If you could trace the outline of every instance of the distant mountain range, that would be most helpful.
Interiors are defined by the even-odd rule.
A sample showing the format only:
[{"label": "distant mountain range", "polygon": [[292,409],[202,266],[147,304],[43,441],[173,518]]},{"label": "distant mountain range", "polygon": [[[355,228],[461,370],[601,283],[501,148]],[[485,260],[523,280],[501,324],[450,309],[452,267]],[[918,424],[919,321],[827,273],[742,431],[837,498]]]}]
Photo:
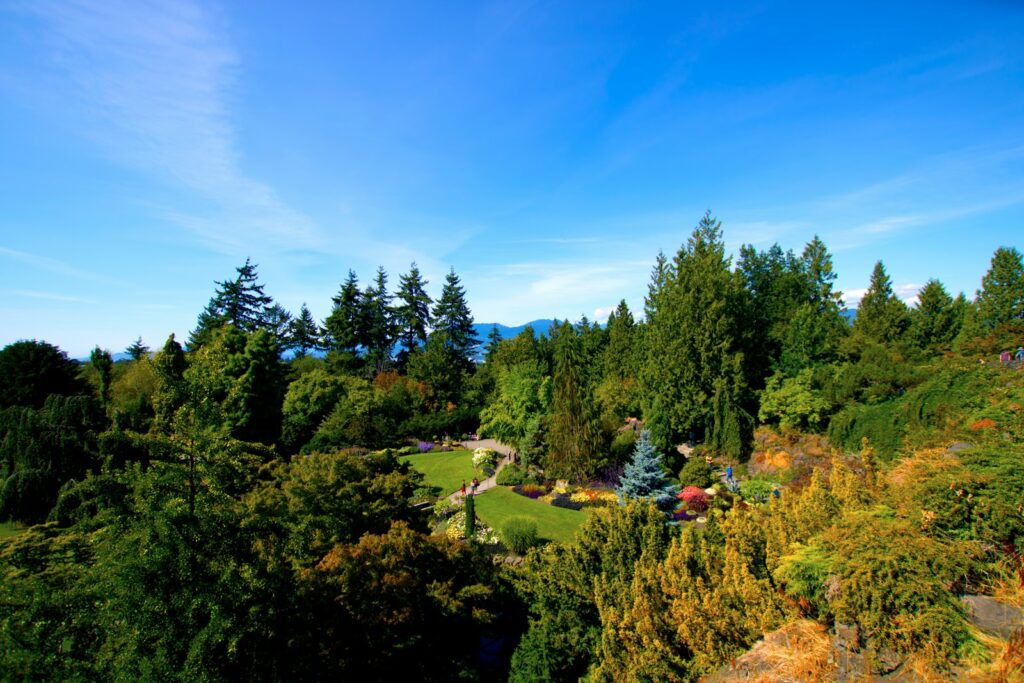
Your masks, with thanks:
[{"label": "distant mountain range", "polygon": [[501,335],[502,339],[508,339],[516,336],[526,329],[527,326],[532,327],[536,335],[546,334],[550,327],[555,321],[551,319],[539,319],[517,326],[509,326],[498,323],[475,323],[473,327],[481,343],[486,343],[487,338],[491,333],[492,328],[496,327]]}]

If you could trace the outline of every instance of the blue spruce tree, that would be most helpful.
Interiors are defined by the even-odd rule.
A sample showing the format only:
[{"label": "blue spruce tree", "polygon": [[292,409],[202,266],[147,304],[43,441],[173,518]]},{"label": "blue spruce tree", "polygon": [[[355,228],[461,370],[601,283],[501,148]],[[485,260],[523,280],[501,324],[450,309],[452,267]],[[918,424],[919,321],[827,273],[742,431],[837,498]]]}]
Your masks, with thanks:
[{"label": "blue spruce tree", "polygon": [[676,486],[667,480],[661,466],[661,455],[657,453],[651,441],[649,431],[644,428],[634,450],[632,462],[627,464],[616,492],[623,505],[630,499],[649,499],[656,507],[667,515],[672,513],[677,503],[676,496],[679,490]]}]

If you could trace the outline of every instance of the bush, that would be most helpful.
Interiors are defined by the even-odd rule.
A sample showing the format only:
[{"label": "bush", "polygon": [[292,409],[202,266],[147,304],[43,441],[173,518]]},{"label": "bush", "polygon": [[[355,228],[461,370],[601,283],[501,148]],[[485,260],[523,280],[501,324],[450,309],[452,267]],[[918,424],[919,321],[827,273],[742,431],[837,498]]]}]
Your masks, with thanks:
[{"label": "bush", "polygon": [[741,496],[748,501],[762,503],[767,501],[771,496],[774,488],[770,482],[760,479],[752,479],[741,482],[740,487]]},{"label": "bush", "polygon": [[472,458],[472,462],[475,468],[482,468],[486,467],[492,469],[495,467],[498,461],[498,454],[492,449],[480,447],[474,450]]},{"label": "bush", "polygon": [[550,504],[555,507],[565,508],[578,511],[582,509],[584,504],[583,503],[572,500],[571,496],[565,493],[552,493]]},{"label": "bush", "polygon": [[708,496],[703,489],[695,486],[686,486],[680,494],[679,497],[685,504],[688,510],[696,512],[703,512],[707,510],[709,505]]},{"label": "bush", "polygon": [[502,539],[506,547],[513,552],[522,555],[538,543],[538,528],[535,521],[521,517],[513,517],[506,522],[502,530]]},{"label": "bush", "polygon": [[543,486],[527,483],[529,484],[518,485],[513,487],[513,491],[518,494],[528,497],[535,500],[546,494],[546,490]]},{"label": "bush", "polygon": [[525,469],[516,464],[508,464],[498,474],[496,480],[497,484],[503,486],[516,486],[528,483],[529,478]]},{"label": "bush", "polygon": [[684,486],[692,486],[701,489],[705,489],[712,485],[714,481],[711,468],[703,457],[693,454],[685,463],[679,473],[679,477],[680,483]]}]

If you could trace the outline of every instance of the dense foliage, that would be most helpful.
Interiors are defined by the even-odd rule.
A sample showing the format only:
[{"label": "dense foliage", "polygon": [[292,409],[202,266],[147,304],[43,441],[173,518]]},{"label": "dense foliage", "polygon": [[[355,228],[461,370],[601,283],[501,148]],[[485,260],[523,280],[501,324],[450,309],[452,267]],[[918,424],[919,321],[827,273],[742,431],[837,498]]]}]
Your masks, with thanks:
[{"label": "dense foliage", "polygon": [[[768,632],[798,617],[856,626],[873,666],[910,661],[939,677],[993,660],[958,597],[975,591],[1019,601],[1024,529],[1020,493],[1024,488],[1024,380],[1018,363],[993,356],[1024,343],[1024,270],[1018,250],[1000,247],[973,301],[929,279],[912,308],[896,297],[883,263],[877,263],[852,325],[846,322],[829,251],[816,236],[799,252],[741,247],[736,265],[726,254],[721,224],[708,212],[673,258],[658,256],[641,320],[622,301],[604,326],[583,319],[503,339],[492,332],[481,355],[462,282],[450,270],[435,301],[415,263],[392,294],[383,268],[365,288],[350,270],[322,324],[304,306],[294,318],[269,296],[250,261],[220,283],[184,348],[172,335],[154,355],[138,338],[123,362],[99,347],[81,364],[46,342],[20,341],[0,350],[0,520],[34,526],[0,542],[0,668],[12,678],[78,680],[321,680],[329,678],[447,680],[698,680],[737,657]],[[438,501],[394,451],[448,449],[453,438],[476,431],[513,449],[512,463],[497,472],[497,485],[523,485],[588,517],[574,543],[541,545],[536,521],[517,517],[493,532],[478,519],[475,497]],[[500,537],[506,550],[527,555],[522,567],[487,556]],[[500,468],[494,451],[479,449],[474,465]],[[615,489],[620,504],[589,506]]]}]

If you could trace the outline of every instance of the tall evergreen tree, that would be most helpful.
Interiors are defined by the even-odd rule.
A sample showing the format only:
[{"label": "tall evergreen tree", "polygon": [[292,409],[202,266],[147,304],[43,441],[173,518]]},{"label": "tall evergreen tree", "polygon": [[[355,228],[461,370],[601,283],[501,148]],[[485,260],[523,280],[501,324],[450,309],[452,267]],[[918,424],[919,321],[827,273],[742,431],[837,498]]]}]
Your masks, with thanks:
[{"label": "tall evergreen tree", "polygon": [[[721,224],[708,212],[701,219],[687,243],[680,248],[671,266],[658,265],[652,286],[645,347],[647,356],[641,374],[644,408],[659,448],[664,449],[692,431],[700,435],[712,425],[712,402],[720,378],[734,380],[735,368],[742,365],[742,324],[746,317],[746,298],[740,274],[731,272],[721,235]],[[659,272],[665,272],[663,281],[657,286]],[[667,424],[655,424],[655,416]]]},{"label": "tall evergreen tree", "polygon": [[676,507],[679,489],[667,479],[661,464],[661,456],[657,451],[650,437],[650,432],[644,429],[635,445],[631,462],[627,463],[616,492],[623,506],[630,500],[647,499],[666,515],[670,515]]},{"label": "tall evergreen tree", "polygon": [[291,313],[278,303],[273,303],[265,309],[263,321],[257,329],[262,329],[268,332],[273,336],[279,347],[283,349],[290,347],[291,332],[293,319]]},{"label": "tall evergreen tree", "polygon": [[603,353],[603,373],[605,377],[615,377],[621,379],[635,375],[637,370],[637,349],[634,318],[625,300],[621,300],[616,309],[609,317],[606,327],[608,341]]},{"label": "tall evergreen tree", "polygon": [[497,351],[502,340],[502,336],[500,331],[496,325],[493,325],[488,335],[484,356],[485,361],[489,362]]},{"label": "tall evergreen tree", "polygon": [[143,342],[140,335],[125,351],[131,360],[136,361],[149,357],[150,349]]},{"label": "tall evergreen tree", "polygon": [[175,340],[175,336],[171,334],[162,349],[153,357],[153,367],[157,381],[152,400],[155,415],[153,423],[154,430],[168,435],[172,430],[176,411],[182,406],[187,397],[187,391],[184,380],[184,374],[187,368],[187,362],[181,345]]},{"label": "tall evergreen tree", "polygon": [[396,327],[396,317],[391,305],[392,296],[387,292],[387,272],[380,266],[373,284],[367,287],[361,298],[361,313],[358,343],[364,349],[368,370],[372,373],[380,373],[387,369],[391,363],[392,349],[395,343]]},{"label": "tall evergreen tree", "polygon": [[292,320],[289,331],[288,347],[294,349],[297,357],[303,357],[313,350],[319,350],[323,348],[323,331],[310,312],[305,302],[302,303],[299,316]]},{"label": "tall evergreen tree", "polygon": [[931,278],[919,292],[917,305],[910,311],[909,335],[919,347],[927,349],[947,348],[958,333],[961,322],[954,301],[940,281]]},{"label": "tall evergreen tree", "polygon": [[1021,253],[1015,248],[999,247],[992,257],[990,268],[982,280],[982,288],[978,291],[976,299],[978,322],[984,330],[991,330],[1002,324],[1024,318],[1024,266]]},{"label": "tall evergreen tree", "polygon": [[468,370],[472,368],[473,362],[479,343],[473,324],[473,318],[465,299],[465,292],[453,267],[446,278],[441,295],[435,304],[433,312],[433,328],[447,333],[447,343],[457,356],[462,367]]},{"label": "tall evergreen tree", "polygon": [[591,393],[591,388],[585,377],[580,337],[568,322],[563,322],[557,331],[555,342],[555,364],[553,380],[552,412],[550,420],[549,442],[550,448],[545,470],[552,477],[581,481],[595,469],[599,454],[601,436],[594,411],[594,403]]},{"label": "tall evergreen tree", "polygon": [[90,363],[97,372],[99,383],[100,399],[105,408],[109,403],[110,399],[110,388],[112,379],[113,361],[110,352],[102,349],[97,346],[92,351],[90,357]]},{"label": "tall evergreen tree", "polygon": [[432,302],[424,287],[429,283],[423,279],[415,262],[411,264],[409,273],[401,276],[399,286],[395,296],[397,302],[394,308],[395,321],[400,349],[397,356],[398,364],[403,369],[410,353],[426,342],[428,327],[430,323],[430,308]]},{"label": "tall evergreen tree", "polygon": [[349,270],[347,278],[336,295],[332,298],[333,306],[331,313],[324,322],[329,349],[353,359],[358,355],[360,344],[365,336],[363,328],[365,318],[361,294],[356,274],[353,270]]},{"label": "tall evergreen tree", "polygon": [[853,329],[867,339],[884,344],[895,341],[901,337],[908,325],[908,310],[905,304],[894,295],[889,278],[881,261],[877,261],[872,273],[869,287],[859,305]]},{"label": "tall evergreen tree", "polygon": [[817,363],[830,361],[836,357],[840,341],[849,333],[849,326],[842,316],[843,306],[841,293],[834,290],[835,274],[830,253],[822,240],[816,235],[806,246],[800,257],[800,271],[805,279],[806,301],[790,313],[790,318],[781,335],[781,346],[776,368],[793,377],[801,370]]},{"label": "tall evergreen tree", "polygon": [[276,335],[283,335],[287,329],[286,311],[279,306],[274,307],[272,298],[264,293],[264,285],[258,282],[257,265],[247,258],[245,264],[237,269],[237,274],[234,280],[216,281],[217,288],[214,295],[200,315],[195,329],[190,336],[189,347],[198,347],[208,340],[210,332],[219,328],[226,324],[230,324],[243,331],[250,332],[260,329],[266,329]]}]

